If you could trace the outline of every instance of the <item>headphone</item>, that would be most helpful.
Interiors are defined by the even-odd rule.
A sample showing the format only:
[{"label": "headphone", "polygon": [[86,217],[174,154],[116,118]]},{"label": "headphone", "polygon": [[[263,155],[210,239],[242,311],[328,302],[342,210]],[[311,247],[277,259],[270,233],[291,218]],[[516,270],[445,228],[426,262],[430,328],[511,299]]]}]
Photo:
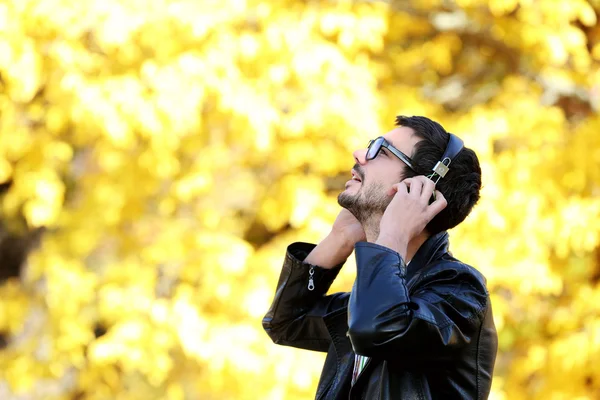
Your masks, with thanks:
[{"label": "headphone", "polygon": [[[433,172],[427,177],[437,184],[441,178],[444,178],[449,170],[449,166],[454,158],[455,158],[464,147],[464,143],[462,139],[455,135],[449,132],[449,141],[441,160],[436,163],[432,170]],[[434,191],[432,198],[435,201],[435,193]],[[430,205],[433,200],[430,199]],[[434,177],[437,175],[437,178]]]}]

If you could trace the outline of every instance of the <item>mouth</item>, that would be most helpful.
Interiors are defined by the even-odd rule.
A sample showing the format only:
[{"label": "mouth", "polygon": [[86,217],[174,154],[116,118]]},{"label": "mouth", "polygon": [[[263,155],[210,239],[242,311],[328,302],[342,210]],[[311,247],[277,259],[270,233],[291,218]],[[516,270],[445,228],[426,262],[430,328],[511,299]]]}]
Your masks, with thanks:
[{"label": "mouth", "polygon": [[353,170],[351,172],[352,176],[352,180],[360,182],[362,182],[362,181],[359,177],[357,173]]}]

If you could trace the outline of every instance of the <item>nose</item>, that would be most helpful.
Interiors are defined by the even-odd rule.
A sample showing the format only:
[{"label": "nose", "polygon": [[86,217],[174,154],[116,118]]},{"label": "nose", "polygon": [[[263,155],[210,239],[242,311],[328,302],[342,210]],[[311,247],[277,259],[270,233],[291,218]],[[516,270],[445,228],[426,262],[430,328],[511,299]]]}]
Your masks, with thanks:
[{"label": "nose", "polygon": [[366,157],[367,149],[360,149],[353,152],[353,154],[354,158],[358,164],[363,165],[365,165],[367,162]]}]

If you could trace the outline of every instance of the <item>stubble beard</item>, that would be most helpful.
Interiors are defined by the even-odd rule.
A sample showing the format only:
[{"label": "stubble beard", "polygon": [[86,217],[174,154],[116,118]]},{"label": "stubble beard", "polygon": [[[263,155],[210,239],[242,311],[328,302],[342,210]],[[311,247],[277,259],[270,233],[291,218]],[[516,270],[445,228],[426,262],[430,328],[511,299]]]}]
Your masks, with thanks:
[{"label": "stubble beard", "polygon": [[379,183],[373,183],[366,186],[363,181],[360,188],[355,194],[350,194],[345,191],[338,195],[338,204],[352,213],[362,225],[365,230],[374,230],[378,235],[380,220],[386,208],[391,201],[391,197],[386,196],[384,186]]}]

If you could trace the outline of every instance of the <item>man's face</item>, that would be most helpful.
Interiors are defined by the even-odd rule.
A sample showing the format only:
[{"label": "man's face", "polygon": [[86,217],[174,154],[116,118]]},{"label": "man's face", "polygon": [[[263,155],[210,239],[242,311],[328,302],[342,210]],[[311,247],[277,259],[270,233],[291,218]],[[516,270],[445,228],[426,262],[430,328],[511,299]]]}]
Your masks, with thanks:
[{"label": "man's face", "polygon": [[[356,163],[353,169],[360,181],[354,180],[347,181],[344,191],[338,195],[338,204],[347,209],[362,223],[366,222],[373,215],[381,216],[393,197],[386,194],[394,184],[401,181],[406,165],[383,146],[376,158],[366,161],[367,148],[357,150],[353,153]],[[422,139],[415,136],[412,128],[404,127],[398,127],[383,135],[388,142],[405,154],[411,156],[415,144]]]}]

